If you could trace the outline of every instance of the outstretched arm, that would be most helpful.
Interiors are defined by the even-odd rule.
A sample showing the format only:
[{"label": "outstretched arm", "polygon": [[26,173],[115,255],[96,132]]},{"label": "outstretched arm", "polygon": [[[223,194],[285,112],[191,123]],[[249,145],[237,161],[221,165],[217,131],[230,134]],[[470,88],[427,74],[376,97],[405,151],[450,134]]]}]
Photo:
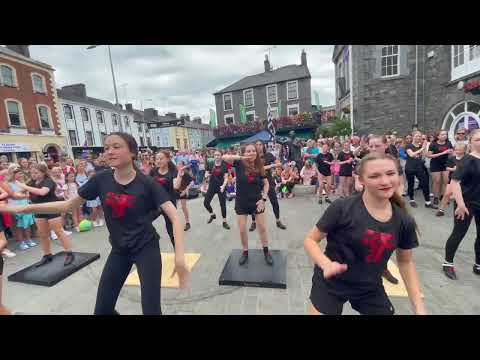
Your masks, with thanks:
[{"label": "outstretched arm", "polygon": [[10,205],[0,206],[0,211],[8,213],[25,213],[48,214],[54,214],[67,212],[73,208],[77,208],[83,205],[87,201],[79,196],[77,196],[67,201],[60,201],[37,204],[32,204],[20,206],[16,205]]}]

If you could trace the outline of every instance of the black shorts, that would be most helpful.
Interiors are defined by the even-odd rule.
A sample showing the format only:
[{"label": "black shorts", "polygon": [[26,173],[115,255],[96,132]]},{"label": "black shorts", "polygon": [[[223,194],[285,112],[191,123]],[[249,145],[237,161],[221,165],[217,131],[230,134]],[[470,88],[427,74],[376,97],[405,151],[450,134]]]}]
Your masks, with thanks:
[{"label": "black shorts", "polygon": [[3,275],[4,261],[2,256],[0,254],[0,276],[2,276]]},{"label": "black shorts", "polygon": [[442,172],[447,171],[446,166],[446,164],[436,164],[431,162],[430,165],[430,171],[431,173],[436,172]]},{"label": "black shorts", "polygon": [[380,288],[376,291],[366,294],[344,297],[346,296],[339,296],[331,292],[325,283],[324,280],[315,275],[312,277],[312,287],[310,297],[311,302],[315,309],[321,313],[327,315],[341,315],[343,310],[344,303],[349,301],[353,309],[364,315],[394,315],[394,308],[385,292],[384,288]]},{"label": "black shorts", "polygon": [[346,177],[352,177],[352,170],[343,170],[342,172],[342,169],[339,173],[339,176]]},{"label": "black shorts", "polygon": [[35,214],[35,218],[38,219],[45,219],[49,220],[59,218],[57,217],[61,217],[61,214]]},{"label": "black shorts", "polygon": [[254,215],[263,213],[265,210],[258,212],[256,202],[259,200],[255,201],[250,200],[248,201],[242,200],[237,197],[235,203],[235,211],[237,215]]},{"label": "black shorts", "polygon": [[332,176],[331,175],[331,171],[330,169],[326,170],[328,169],[319,169],[320,174],[321,174],[326,177]]}]

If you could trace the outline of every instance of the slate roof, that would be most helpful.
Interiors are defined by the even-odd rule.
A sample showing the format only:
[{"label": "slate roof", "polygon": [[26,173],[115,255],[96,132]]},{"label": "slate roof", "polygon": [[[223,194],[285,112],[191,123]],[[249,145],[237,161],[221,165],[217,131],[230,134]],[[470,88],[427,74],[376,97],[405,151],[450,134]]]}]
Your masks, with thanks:
[{"label": "slate roof", "polygon": [[55,70],[49,65],[41,62],[25,56],[7,48],[8,47],[0,46],[0,54],[4,54],[18,59],[21,60],[32,63],[50,70]]},{"label": "slate roof", "polygon": [[[114,104],[107,101],[90,97],[83,97],[75,95],[69,92],[62,91],[61,89],[57,89],[57,94],[60,99],[68,100],[80,103],[91,105],[95,107],[112,110],[116,112],[126,113],[127,111],[116,106]],[[143,117],[143,113],[141,116]]]},{"label": "slate roof", "polygon": [[280,82],[304,78],[310,78],[311,76],[307,66],[305,65],[286,65],[288,66],[281,67],[272,71],[264,72],[259,74],[248,76],[217,92],[214,95],[257,87]]}]

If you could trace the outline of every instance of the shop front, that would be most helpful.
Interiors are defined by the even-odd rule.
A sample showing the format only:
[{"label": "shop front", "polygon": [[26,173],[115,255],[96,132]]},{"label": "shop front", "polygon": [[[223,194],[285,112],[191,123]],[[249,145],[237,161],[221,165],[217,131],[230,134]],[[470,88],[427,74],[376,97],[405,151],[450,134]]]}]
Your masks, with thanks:
[{"label": "shop front", "polygon": [[61,156],[66,155],[66,146],[63,137],[43,136],[36,136],[32,135],[26,136],[2,135],[0,137],[0,155],[6,155],[10,162],[16,162],[21,158],[33,158],[38,161],[43,161],[47,156],[57,162]]}]

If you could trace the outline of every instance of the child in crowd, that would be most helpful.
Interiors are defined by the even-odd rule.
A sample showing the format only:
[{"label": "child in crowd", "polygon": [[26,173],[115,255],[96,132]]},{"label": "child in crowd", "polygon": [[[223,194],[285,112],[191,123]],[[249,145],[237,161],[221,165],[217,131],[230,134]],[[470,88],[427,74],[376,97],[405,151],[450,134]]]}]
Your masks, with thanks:
[{"label": "child in crowd", "polygon": [[228,201],[232,201],[235,198],[236,194],[236,183],[235,178],[234,178],[230,175],[228,175],[226,188],[225,188],[227,199]]},{"label": "child in crowd", "polygon": [[[51,179],[56,183],[55,196],[61,201],[65,200],[64,193],[66,189],[65,176],[61,167],[56,166],[51,169]],[[56,240],[57,236],[53,230],[51,230],[51,239]],[[63,226],[65,226],[65,213],[61,213]],[[64,230],[67,236],[73,234],[69,231]]]},{"label": "child in crowd", "polygon": [[[64,193],[65,199],[65,200],[69,200],[75,198],[78,194],[78,185],[75,181],[75,174],[73,173],[68,173],[66,179],[66,189]],[[72,209],[72,218],[75,230],[75,231],[79,232],[79,224],[81,220],[81,208],[79,207],[77,208]]]},{"label": "child in crowd", "polygon": [[[90,210],[90,221],[92,221],[94,227],[97,227],[105,225],[100,217],[100,210],[101,204],[99,196],[95,199],[86,201],[86,205]],[[91,180],[96,174],[95,171],[91,170],[88,173],[88,178],[87,182]]]}]

